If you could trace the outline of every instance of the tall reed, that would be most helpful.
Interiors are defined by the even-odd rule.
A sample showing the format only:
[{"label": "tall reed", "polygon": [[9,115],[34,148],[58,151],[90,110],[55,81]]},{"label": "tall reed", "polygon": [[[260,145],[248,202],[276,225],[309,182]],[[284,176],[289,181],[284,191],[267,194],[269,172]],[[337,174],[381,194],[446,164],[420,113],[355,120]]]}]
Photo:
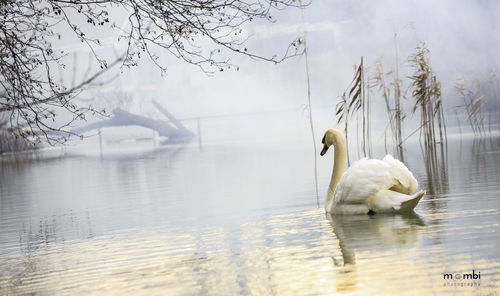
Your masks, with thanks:
[{"label": "tall reed", "polygon": [[[318,174],[317,161],[317,151],[313,120],[311,92],[310,76],[308,55],[307,36],[306,31],[307,33],[305,22],[304,12],[301,10],[301,16],[303,32],[303,38],[299,39],[299,43],[303,44],[304,48],[305,64],[305,68],[307,88],[307,100],[308,114],[311,132],[313,148],[314,162],[314,175],[315,187],[316,199],[318,208],[320,207],[319,198]],[[302,0],[299,0],[299,3],[302,4]]]}]

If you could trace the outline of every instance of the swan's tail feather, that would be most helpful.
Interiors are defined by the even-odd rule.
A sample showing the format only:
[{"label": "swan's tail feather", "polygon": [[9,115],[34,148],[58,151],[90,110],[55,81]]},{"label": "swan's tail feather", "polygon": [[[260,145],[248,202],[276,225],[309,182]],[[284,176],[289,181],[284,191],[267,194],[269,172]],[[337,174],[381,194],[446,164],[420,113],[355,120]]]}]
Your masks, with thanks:
[{"label": "swan's tail feather", "polygon": [[398,192],[391,190],[380,190],[374,197],[368,201],[368,205],[369,209],[376,213],[404,212],[409,212],[413,210],[425,194],[427,192],[423,190],[413,195],[409,195]]},{"label": "swan's tail feather", "polygon": [[401,212],[405,212],[412,211],[416,206],[421,199],[426,194],[426,190],[422,190],[412,196],[412,198],[406,201],[402,202],[399,210],[397,211]]}]

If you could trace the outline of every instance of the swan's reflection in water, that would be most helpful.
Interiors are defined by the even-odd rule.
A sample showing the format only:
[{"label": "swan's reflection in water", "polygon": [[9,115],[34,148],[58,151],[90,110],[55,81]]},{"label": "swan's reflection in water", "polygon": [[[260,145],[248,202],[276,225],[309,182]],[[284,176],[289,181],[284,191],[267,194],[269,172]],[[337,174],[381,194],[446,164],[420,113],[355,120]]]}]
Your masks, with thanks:
[{"label": "swan's reflection in water", "polygon": [[325,214],[332,225],[336,237],[338,238],[344,265],[355,264],[356,259],[355,254],[356,251],[375,251],[378,249],[390,250],[399,249],[409,250],[417,245],[419,241],[421,230],[420,228],[425,226],[424,220],[414,212],[409,213],[392,215],[337,215]]},{"label": "swan's reflection in water", "polygon": [[371,252],[399,252],[397,251],[410,252],[418,245],[423,227],[426,225],[422,218],[412,211],[408,213],[394,214],[377,214],[372,216],[368,215],[332,215],[328,213],[326,215],[332,226],[333,231],[338,240],[342,259],[342,261],[332,256],[333,264],[338,267],[344,265],[339,274],[340,278],[337,282],[337,291],[352,291],[358,289],[356,261],[356,253]]}]

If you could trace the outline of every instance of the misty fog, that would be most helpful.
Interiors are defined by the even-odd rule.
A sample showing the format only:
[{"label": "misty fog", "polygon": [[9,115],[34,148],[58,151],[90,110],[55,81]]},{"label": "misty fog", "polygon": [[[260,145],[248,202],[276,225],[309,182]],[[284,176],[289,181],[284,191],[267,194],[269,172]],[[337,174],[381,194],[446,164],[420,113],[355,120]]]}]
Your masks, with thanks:
[{"label": "misty fog", "polygon": [[[309,57],[313,119],[320,134],[325,129],[336,125],[334,109],[339,100],[339,95],[348,87],[361,56],[363,56],[369,71],[379,59],[387,71],[394,71],[396,61],[405,90],[410,86],[404,78],[412,72],[407,58],[421,42],[425,42],[430,50],[430,59],[434,72],[441,81],[445,110],[460,104],[453,84],[462,74],[471,80],[485,81],[490,70],[498,70],[498,49],[500,45],[498,30],[499,4],[493,1],[313,1],[306,10],[288,9],[276,14],[277,23],[255,22],[245,26],[245,34],[250,37],[246,45],[250,51],[269,57],[275,54],[282,54],[291,40],[305,33]],[[291,58],[279,64],[253,60],[245,56],[234,53],[227,54],[230,61],[239,67],[208,75],[196,67],[160,51],[161,60],[168,68],[163,78],[159,69],[147,58],[140,59],[139,66],[110,73],[102,80],[111,79],[111,83],[92,88],[79,96],[81,100],[111,111],[118,106],[134,113],[161,118],[151,105],[151,99],[157,100],[178,118],[230,115],[237,116],[240,122],[228,128],[209,129],[210,121],[205,119],[202,124],[206,139],[210,139],[209,134],[219,130],[231,138],[231,134],[240,134],[239,140],[252,140],[252,130],[261,138],[300,139],[307,138],[307,89],[304,56]],[[78,42],[61,46],[70,52],[67,72],[76,71],[80,76],[89,63],[96,65],[88,50]],[[386,116],[380,94],[373,87],[371,95],[374,135],[381,135]],[[124,46],[114,40],[118,38],[110,33],[97,54],[111,59]],[[410,105],[411,96],[408,90],[408,98],[403,104]],[[129,98],[127,103],[116,102],[125,97]],[[101,119],[88,117],[89,121]],[[70,62],[76,56],[76,64]],[[243,114],[260,113],[253,116]],[[301,13],[305,20],[302,24]],[[382,120],[377,126],[377,119]]]},{"label": "misty fog", "polygon": [[[498,242],[500,175],[500,88],[493,90],[492,73],[500,73],[500,2],[475,0],[389,0],[369,1],[313,0],[306,9],[289,8],[272,13],[276,22],[257,20],[244,24],[241,38],[249,52],[266,57],[282,57],[292,41],[299,39],[308,51],[275,64],[223,49],[220,55],[234,66],[211,74],[163,50],[154,51],[166,71],[162,72],[147,55],[141,56],[136,67],[113,67],[74,98],[76,105],[105,109],[109,117],[90,113],[65,128],[76,133],[63,145],[41,144],[36,152],[0,153],[0,295],[42,294],[199,295],[321,295],[325,294],[412,295],[471,293],[497,295],[500,281]],[[404,166],[398,168],[418,190],[415,211],[391,213],[365,211],[363,215],[331,215],[325,212],[337,171],[332,169],[334,162],[351,164],[364,156],[380,159],[389,152],[398,158],[395,138],[391,134],[385,100],[372,80],[376,63],[382,63],[385,72],[398,72],[402,91]],[[53,50],[65,50],[65,65],[54,72],[54,78],[70,88],[100,70],[96,55],[109,63],[121,56],[128,46],[115,30],[94,28],[82,18],[83,27],[101,41],[93,53],[64,23],[55,27],[61,38],[53,41]],[[414,72],[409,58],[424,41],[430,52],[430,66],[440,83],[447,136],[436,135],[428,146],[422,128],[424,120],[415,106],[410,77]],[[350,90],[362,56],[369,86],[369,154],[362,151],[365,113],[349,114],[348,146],[337,149],[338,140],[327,140],[333,147],[327,150],[325,130],[333,128],[344,131],[345,121],[338,123],[337,107],[343,93]],[[113,110],[124,110],[150,123],[164,122],[155,129],[137,125],[98,127],[102,123],[117,117]],[[350,178],[360,184],[344,190],[362,189],[378,169],[360,169]],[[459,78],[465,78],[472,88],[481,87],[467,103],[457,92],[456,85]],[[160,132],[168,124],[187,135],[176,143]],[[482,122],[478,138],[468,109],[476,106]],[[120,11],[110,8],[116,28],[127,30],[128,20],[119,18]],[[74,115],[60,111],[54,124],[65,124]],[[203,38],[198,42],[204,52],[218,47]],[[396,177],[390,176],[397,184],[385,187],[387,192],[406,186]],[[481,281],[453,277],[481,272]],[[347,161],[336,156],[343,148],[347,154]],[[354,206],[364,206],[375,194]],[[68,16],[75,19],[83,17],[75,12]],[[162,112],[155,101],[169,112]]]}]

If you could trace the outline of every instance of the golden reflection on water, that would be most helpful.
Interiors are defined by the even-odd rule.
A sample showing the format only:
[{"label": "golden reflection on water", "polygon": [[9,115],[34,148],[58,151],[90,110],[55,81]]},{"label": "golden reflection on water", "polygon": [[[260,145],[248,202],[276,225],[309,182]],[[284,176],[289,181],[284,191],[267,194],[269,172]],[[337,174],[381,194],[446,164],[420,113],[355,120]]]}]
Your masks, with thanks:
[{"label": "golden reflection on water", "polygon": [[[202,226],[198,229],[171,229],[163,227],[147,230],[129,230],[82,240],[49,243],[37,248],[25,248],[26,253],[2,256],[0,268],[0,294],[85,295],[89,294],[110,295],[191,295],[195,294],[210,295],[333,295],[337,294],[358,295],[422,295],[448,293],[456,293],[485,295],[498,293],[500,263],[463,255],[450,256],[439,244],[422,247],[422,236],[428,227],[422,218],[416,215],[396,216],[372,216],[326,217],[321,209],[269,217],[260,221],[250,222],[235,226]],[[470,272],[472,268],[483,273],[479,287],[444,287],[443,272]]]}]

